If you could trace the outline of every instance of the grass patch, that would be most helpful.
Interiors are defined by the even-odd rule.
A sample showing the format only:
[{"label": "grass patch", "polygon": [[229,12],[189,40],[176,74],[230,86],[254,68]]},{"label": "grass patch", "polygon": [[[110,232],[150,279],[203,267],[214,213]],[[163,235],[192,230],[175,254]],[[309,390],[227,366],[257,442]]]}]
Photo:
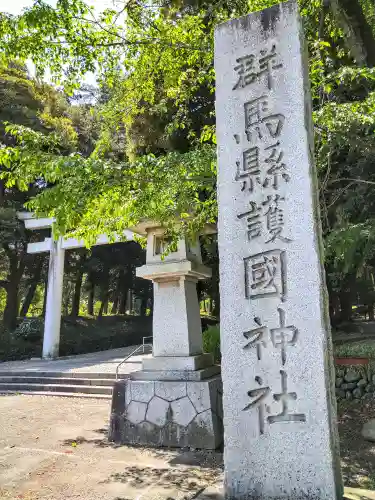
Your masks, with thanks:
[{"label": "grass patch", "polygon": [[375,360],[375,341],[368,340],[361,341],[339,345],[334,347],[334,355],[337,357],[364,357],[369,358]]}]

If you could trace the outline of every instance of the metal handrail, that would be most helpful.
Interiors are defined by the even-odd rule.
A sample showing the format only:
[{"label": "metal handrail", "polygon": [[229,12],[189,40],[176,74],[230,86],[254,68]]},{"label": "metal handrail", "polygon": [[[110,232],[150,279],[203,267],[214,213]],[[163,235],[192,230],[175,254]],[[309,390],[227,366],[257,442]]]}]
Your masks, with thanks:
[{"label": "metal handrail", "polygon": [[137,352],[142,349],[144,353],[144,348],[147,344],[148,345],[152,347],[152,344],[148,344],[144,343],[140,345],[135,349],[118,364],[116,368],[116,381],[118,378],[118,374],[120,366],[123,364],[132,356]]},{"label": "metal handrail", "polygon": [[142,337],[142,341],[143,351],[144,354],[144,349],[145,345],[153,345],[147,342],[144,341],[147,339],[152,339],[153,337],[151,334],[150,336],[146,336]]}]

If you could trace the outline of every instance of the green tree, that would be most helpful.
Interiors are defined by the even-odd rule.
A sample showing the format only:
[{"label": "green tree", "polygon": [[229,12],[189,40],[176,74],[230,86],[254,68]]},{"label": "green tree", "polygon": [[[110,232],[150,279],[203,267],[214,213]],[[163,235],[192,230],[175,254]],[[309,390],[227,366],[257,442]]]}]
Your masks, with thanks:
[{"label": "green tree", "polygon": [[[216,218],[213,35],[215,24],[276,3],[272,0],[234,0],[228,1],[182,0],[142,3],[137,0],[126,2],[119,10],[109,9],[98,16],[81,0],[59,0],[55,9],[39,0],[20,16],[2,15],[0,53],[6,58],[16,55],[22,59],[32,58],[40,75],[48,68],[56,80],[71,92],[78,87],[84,73],[96,69],[102,92],[96,111],[101,126],[100,137],[90,155],[83,159],[77,145],[69,156],[61,154],[59,130],[45,138],[41,133],[14,126],[7,129],[17,143],[1,151],[1,162],[7,169],[2,176],[9,185],[15,182],[21,188],[40,179],[51,187],[42,191],[29,205],[38,212],[56,216],[56,231],[67,231],[91,243],[100,232],[117,233],[146,217],[166,224],[172,234],[176,217],[182,222],[178,230],[190,234]],[[327,266],[331,283],[341,283],[344,291],[355,286],[353,279],[373,265],[373,255],[369,249],[373,232],[374,206],[372,165],[374,134],[374,6],[367,0],[300,0],[310,58],[310,71],[317,142],[316,155],[320,178],[322,218],[327,247]],[[113,154],[113,137],[119,138],[120,149]],[[336,285],[331,288],[332,294],[341,287]]]},{"label": "green tree", "polygon": [[[52,133],[59,136],[59,143],[55,147],[60,154],[69,154],[73,145],[80,144],[85,140],[85,148],[94,149],[90,144],[91,134],[85,127],[86,120],[79,115],[77,106],[73,110],[62,93],[47,85],[29,77],[25,66],[14,62],[0,66],[0,140],[2,149],[11,148],[15,145],[14,137],[7,133],[7,123],[11,122],[42,136],[44,140]],[[2,263],[0,274],[0,285],[6,293],[3,315],[3,326],[8,330],[15,329],[18,314],[25,317],[31,304],[38,284],[43,278],[44,257],[27,255],[27,244],[44,236],[42,232],[32,234],[24,230],[24,223],[18,220],[17,211],[24,211],[24,205],[31,197],[48,187],[35,177],[34,181],[24,183],[21,190],[13,183],[7,184],[0,178],[0,259]],[[6,168],[4,164],[0,169],[0,173]],[[86,118],[87,110],[81,115]]]}]

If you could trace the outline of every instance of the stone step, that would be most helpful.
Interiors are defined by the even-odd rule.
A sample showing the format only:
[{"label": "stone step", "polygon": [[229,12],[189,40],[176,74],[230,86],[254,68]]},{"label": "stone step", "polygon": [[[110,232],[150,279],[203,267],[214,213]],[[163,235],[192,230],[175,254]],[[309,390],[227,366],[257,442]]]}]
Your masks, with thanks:
[{"label": "stone step", "polygon": [[51,391],[52,392],[42,391],[28,391],[6,390],[0,390],[0,397],[2,396],[20,394],[28,395],[45,396],[65,397],[76,398],[96,399],[107,400],[111,400],[113,396],[106,394],[94,394],[75,392],[76,393]]},{"label": "stone step", "polygon": [[49,393],[56,392],[67,393],[65,392],[74,393],[104,394],[111,395],[112,393],[112,387],[91,385],[86,386],[82,385],[56,384],[46,384],[42,383],[40,384],[18,383],[0,383],[0,393],[4,391],[23,392],[27,392],[31,391],[40,392],[40,391]]},{"label": "stone step", "polygon": [[96,379],[61,377],[33,376],[29,375],[9,376],[4,376],[0,374],[0,384],[16,383],[29,384],[35,385],[36,384],[79,385],[92,386],[90,385],[103,386],[108,386],[113,387],[115,380],[113,379]]},{"label": "stone step", "polygon": [[[116,378],[115,373],[79,372],[72,372],[66,371],[62,372],[52,371],[46,371],[30,370],[18,371],[6,370],[2,371],[0,368],[0,377],[10,376],[25,377],[23,376],[38,377],[63,378],[97,379],[108,379],[115,380]],[[130,376],[127,374],[123,374],[119,373],[118,378],[122,379],[127,378]]]}]

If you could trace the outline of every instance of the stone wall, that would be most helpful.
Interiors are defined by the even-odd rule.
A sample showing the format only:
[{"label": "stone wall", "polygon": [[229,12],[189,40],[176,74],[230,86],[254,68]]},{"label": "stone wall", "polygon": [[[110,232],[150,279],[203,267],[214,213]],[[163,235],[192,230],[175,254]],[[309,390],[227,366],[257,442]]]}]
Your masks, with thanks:
[{"label": "stone wall", "polygon": [[365,399],[371,399],[374,397],[375,387],[375,370],[370,368],[367,364],[360,366],[336,366],[336,395],[338,399],[356,400]]},{"label": "stone wall", "polygon": [[129,379],[116,382],[113,393],[109,439],[117,443],[138,445],[178,447],[190,447],[200,449],[217,449],[222,443],[222,384],[220,374],[202,381],[173,381],[133,380]]}]

